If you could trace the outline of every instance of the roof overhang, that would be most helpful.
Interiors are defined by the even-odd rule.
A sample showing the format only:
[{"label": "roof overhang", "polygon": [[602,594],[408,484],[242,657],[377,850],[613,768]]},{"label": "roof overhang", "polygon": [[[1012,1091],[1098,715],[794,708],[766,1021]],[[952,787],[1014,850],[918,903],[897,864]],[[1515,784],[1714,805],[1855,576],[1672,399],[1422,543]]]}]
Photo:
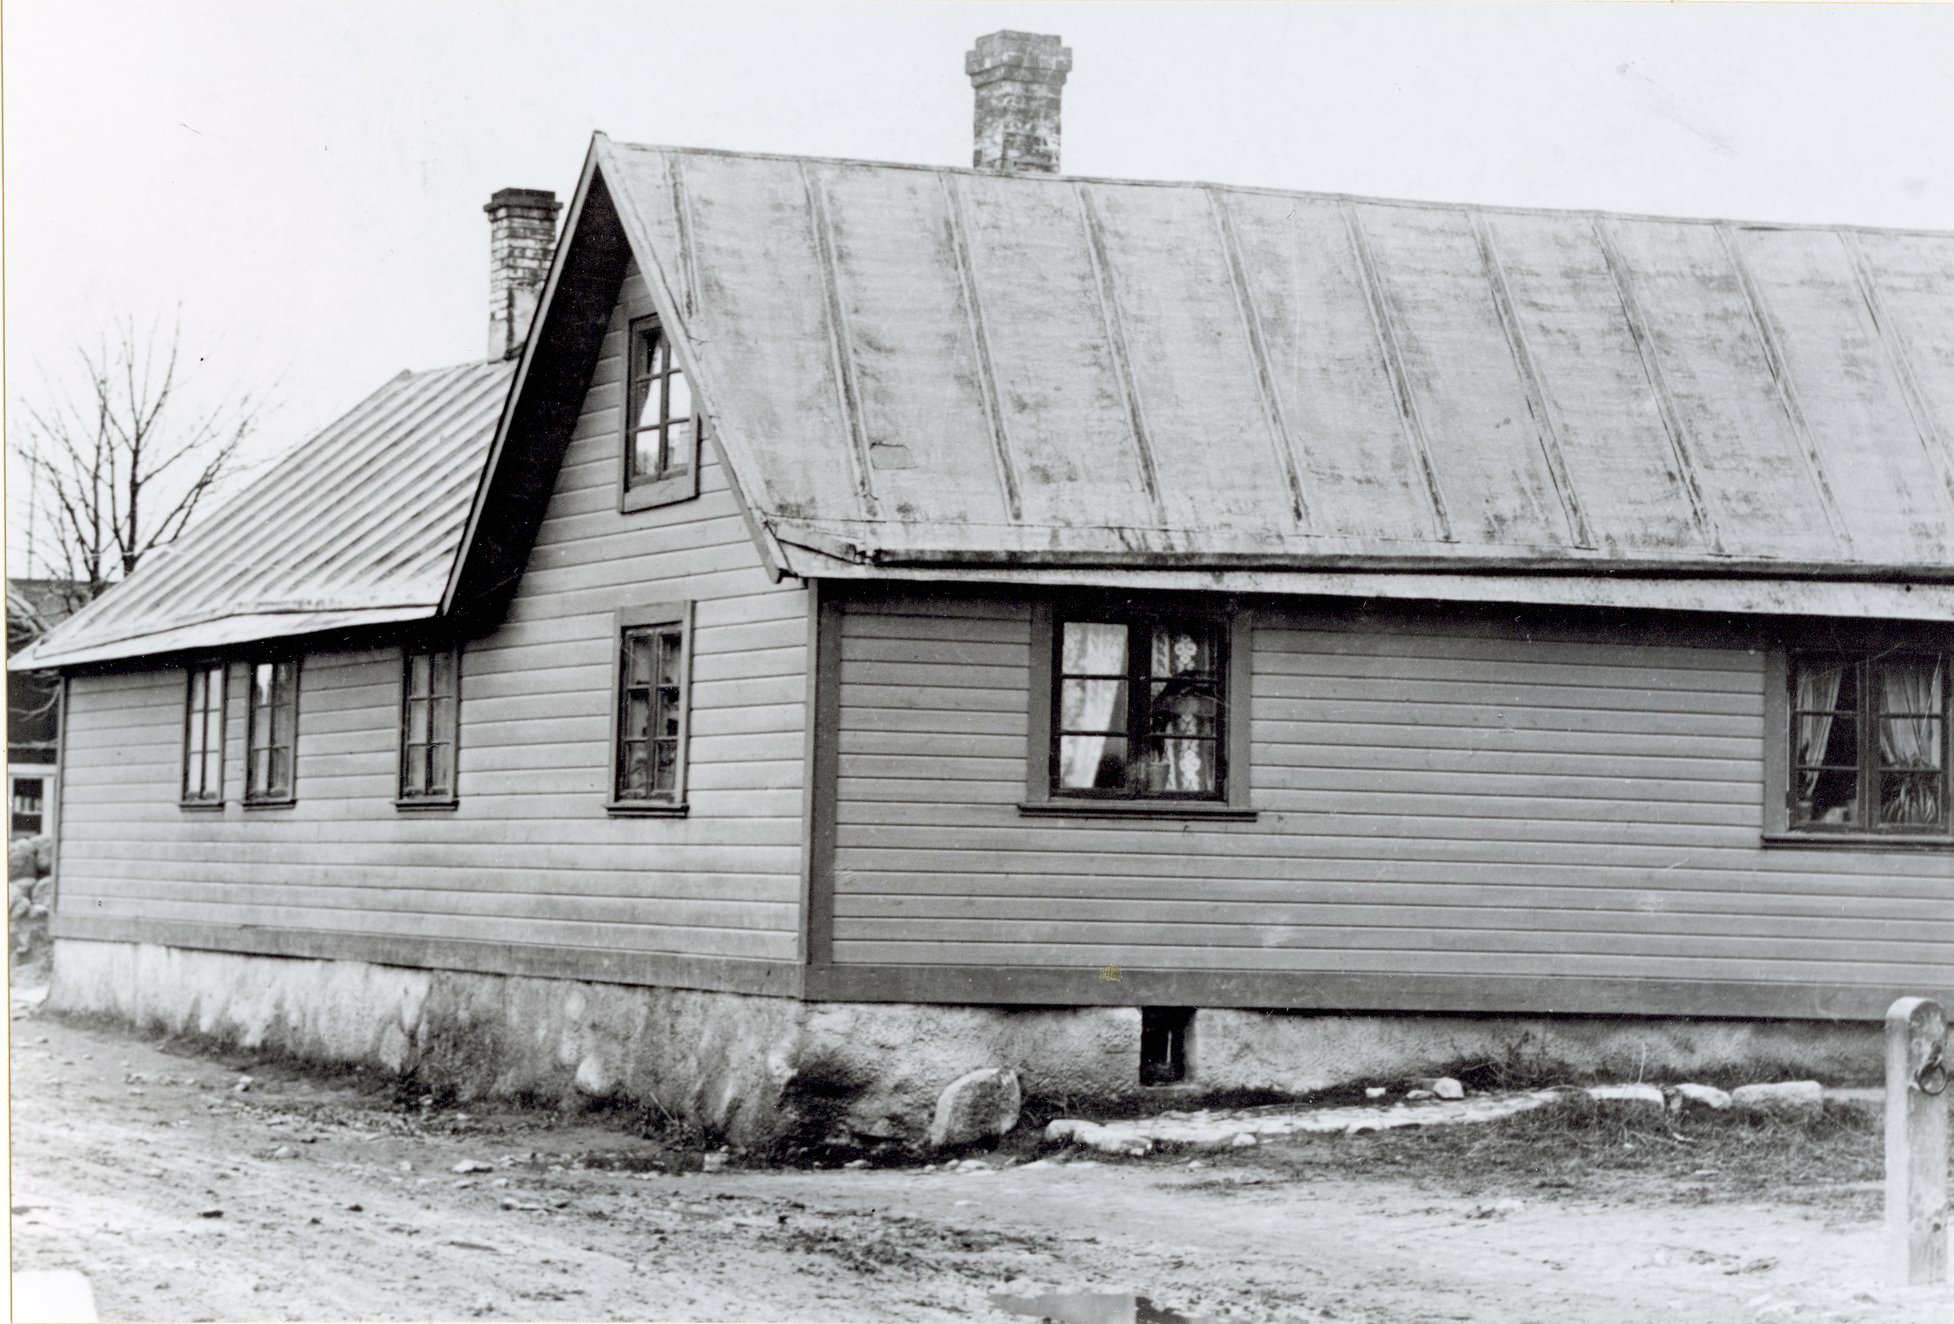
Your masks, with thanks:
[{"label": "roof overhang", "polygon": [[43,643],[59,643],[58,636],[47,636],[8,659],[8,670],[12,672],[67,668],[173,654],[191,654],[251,643],[334,633],[434,619],[436,612],[431,603],[409,605],[278,610],[229,614],[207,620],[180,624],[160,630],[77,647],[42,648]]}]

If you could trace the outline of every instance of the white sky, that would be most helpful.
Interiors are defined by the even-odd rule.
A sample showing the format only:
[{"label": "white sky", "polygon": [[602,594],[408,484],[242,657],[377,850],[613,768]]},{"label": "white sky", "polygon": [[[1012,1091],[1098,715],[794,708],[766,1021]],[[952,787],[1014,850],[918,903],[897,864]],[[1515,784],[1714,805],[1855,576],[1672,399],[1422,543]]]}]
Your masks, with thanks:
[{"label": "white sky", "polygon": [[[8,415],[117,319],[181,316],[205,392],[278,383],[258,447],[269,454],[311,433],[397,372],[479,357],[486,337],[486,197],[504,185],[571,191],[592,129],[621,140],[968,165],[972,99],[961,58],[977,35],[1003,27],[1061,34],[1075,55],[1064,103],[1063,164],[1073,174],[1214,181],[1397,197],[1954,229],[1954,5],[979,3],[628,4],[581,0],[259,3],[7,0],[4,10],[5,383]],[[10,462],[9,549],[18,557],[22,485]]]}]

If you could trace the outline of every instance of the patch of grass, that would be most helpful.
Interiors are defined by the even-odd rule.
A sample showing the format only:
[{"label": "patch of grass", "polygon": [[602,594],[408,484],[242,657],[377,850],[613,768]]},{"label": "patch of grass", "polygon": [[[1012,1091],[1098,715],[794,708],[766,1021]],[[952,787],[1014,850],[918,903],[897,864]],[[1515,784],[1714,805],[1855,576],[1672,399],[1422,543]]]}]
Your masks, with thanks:
[{"label": "patch of grass", "polygon": [[1412,1128],[1358,1135],[1304,1136],[1282,1146],[1216,1155],[1219,1165],[1274,1167],[1292,1177],[1402,1177],[1464,1197],[1534,1191],[1573,1197],[1626,1194],[1696,1203],[1750,1198],[1839,1200],[1876,1205],[1879,1193],[1865,1187],[1883,1177],[1883,1140],[1878,1113],[1830,1101],[1816,1117],[1799,1120],[1710,1112],[1679,1119],[1650,1108],[1570,1094],[1550,1106],[1489,1123]]}]

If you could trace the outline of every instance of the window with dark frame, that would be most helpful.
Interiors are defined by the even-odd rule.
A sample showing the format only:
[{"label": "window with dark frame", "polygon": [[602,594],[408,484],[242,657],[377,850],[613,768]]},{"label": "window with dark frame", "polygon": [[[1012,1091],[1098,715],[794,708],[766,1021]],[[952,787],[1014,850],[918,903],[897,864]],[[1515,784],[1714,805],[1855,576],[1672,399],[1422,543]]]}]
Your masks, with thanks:
[{"label": "window with dark frame", "polygon": [[14,778],[11,785],[11,835],[40,835],[45,825],[45,791],[44,778]]},{"label": "window with dark frame", "polygon": [[619,803],[677,803],[682,796],[683,749],[685,733],[685,666],[686,632],[683,619],[628,627],[621,631],[614,800]]},{"label": "window with dark frame", "polygon": [[249,670],[247,760],[245,799],[246,804],[286,803],[294,799],[298,662],[294,660],[257,662]]},{"label": "window with dark frame", "polygon": [[1920,837],[1949,835],[1948,770],[1949,655],[1898,649],[1868,655],[1816,650],[1791,653],[1789,671],[1789,826],[1793,831],[1883,834]]},{"label": "window with dark frame", "polygon": [[628,492],[686,476],[694,465],[696,420],[691,387],[656,317],[633,321],[630,331],[630,351],[624,456],[624,487]]},{"label": "window with dark frame", "polygon": [[222,803],[222,769],[224,746],[223,719],[225,666],[220,663],[190,669],[187,677],[181,793],[181,802],[193,805],[213,805]]},{"label": "window with dark frame", "polygon": [[1056,798],[1217,801],[1226,799],[1226,630],[1222,621],[1196,616],[1062,617],[1055,628],[1050,761],[1050,795]]},{"label": "window with dark frame", "polygon": [[459,650],[454,647],[421,651],[406,650],[403,660],[400,758],[398,797],[403,804],[454,804],[457,794],[457,762]]}]

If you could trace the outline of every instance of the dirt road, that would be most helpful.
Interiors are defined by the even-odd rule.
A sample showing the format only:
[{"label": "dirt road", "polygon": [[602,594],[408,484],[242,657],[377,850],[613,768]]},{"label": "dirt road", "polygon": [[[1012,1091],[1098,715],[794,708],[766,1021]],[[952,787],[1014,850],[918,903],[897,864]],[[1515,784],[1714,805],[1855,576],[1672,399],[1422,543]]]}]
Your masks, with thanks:
[{"label": "dirt road", "polygon": [[13,1023],[13,1257],[17,1270],[80,1269],[90,1278],[104,1319],[1000,1320],[992,1292],[1031,1296],[1057,1289],[1142,1293],[1162,1308],[1200,1319],[1548,1322],[1784,1320],[1945,1321],[1949,1298],[1879,1289],[1872,1201],[1781,1207],[1635,1199],[1632,1189],[1527,1191],[1505,1202],[1463,1198],[1412,1179],[1306,1178],[1276,1162],[1279,1146],[1227,1152],[1194,1169],[1182,1158],[1022,1167],[972,1174],[911,1169],[669,1173],[643,1170],[657,1146],[612,1128],[535,1113],[452,1113],[397,1107],[383,1089],[176,1051],[131,1034],[18,1015]]}]

